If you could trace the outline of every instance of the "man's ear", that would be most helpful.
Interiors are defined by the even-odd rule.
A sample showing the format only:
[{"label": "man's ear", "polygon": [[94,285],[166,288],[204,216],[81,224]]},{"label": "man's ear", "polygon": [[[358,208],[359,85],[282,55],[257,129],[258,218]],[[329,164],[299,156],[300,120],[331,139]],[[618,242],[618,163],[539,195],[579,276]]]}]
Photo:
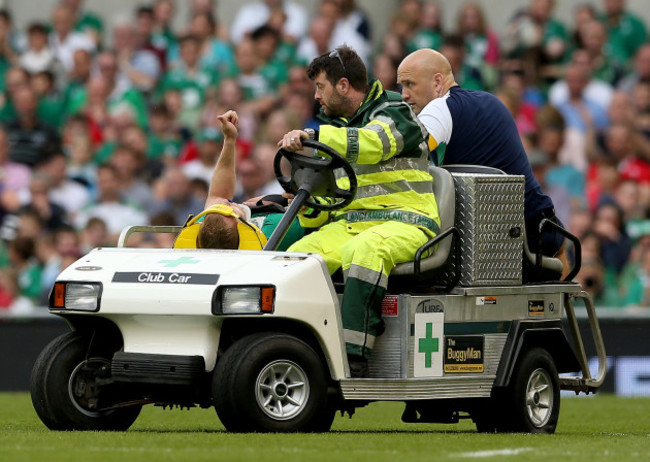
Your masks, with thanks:
[{"label": "man's ear", "polygon": [[350,88],[350,84],[348,79],[344,77],[343,77],[337,82],[336,87],[337,91],[342,94],[346,94],[349,90]]},{"label": "man's ear", "polygon": [[440,73],[435,73],[433,77],[433,80],[434,92],[437,98],[442,96],[442,92],[444,88],[444,78],[442,74]]}]

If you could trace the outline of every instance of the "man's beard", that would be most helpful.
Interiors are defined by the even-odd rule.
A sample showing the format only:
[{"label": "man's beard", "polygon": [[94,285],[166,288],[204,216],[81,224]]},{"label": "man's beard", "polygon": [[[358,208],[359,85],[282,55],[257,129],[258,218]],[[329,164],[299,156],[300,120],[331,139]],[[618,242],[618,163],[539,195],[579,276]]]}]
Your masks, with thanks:
[{"label": "man's beard", "polygon": [[332,95],[329,102],[323,108],[326,115],[330,117],[345,117],[349,113],[349,109],[351,105],[350,99],[342,95],[334,88]]}]

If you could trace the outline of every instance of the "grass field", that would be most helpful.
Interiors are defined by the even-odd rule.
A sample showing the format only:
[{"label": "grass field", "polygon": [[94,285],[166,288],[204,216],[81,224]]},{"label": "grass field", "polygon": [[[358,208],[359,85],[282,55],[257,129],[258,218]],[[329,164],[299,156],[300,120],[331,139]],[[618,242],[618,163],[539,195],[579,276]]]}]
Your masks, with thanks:
[{"label": "grass field", "polygon": [[567,457],[574,461],[616,460],[620,462],[650,460],[650,399],[619,398],[605,395],[589,399],[563,399],[558,428],[556,435],[489,435],[476,433],[471,420],[455,425],[403,424],[400,419],[403,404],[397,403],[375,403],[359,410],[352,419],[337,416],[332,431],[326,434],[230,434],[225,432],[213,410],[168,410],[147,406],[131,429],[123,433],[77,432],[53,432],[46,429],[35,414],[28,393],[0,393],[0,462],[39,461],[89,462],[100,461],[310,461],[411,461],[472,460],[552,461]]}]

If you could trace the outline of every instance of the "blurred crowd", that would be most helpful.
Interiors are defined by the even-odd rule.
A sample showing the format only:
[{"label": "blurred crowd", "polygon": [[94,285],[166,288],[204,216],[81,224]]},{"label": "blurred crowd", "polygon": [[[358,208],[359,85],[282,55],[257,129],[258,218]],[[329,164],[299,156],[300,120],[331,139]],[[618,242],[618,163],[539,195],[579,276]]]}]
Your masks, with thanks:
[{"label": "blurred crowd", "polygon": [[[237,150],[238,200],[281,191],[271,169],[277,141],[292,128],[317,127],[313,85],[306,75],[306,66],[315,57],[345,42],[355,49],[384,88],[399,91],[395,70],[406,54],[424,46],[438,49],[450,60],[456,79],[463,88],[493,91],[513,114],[537,178],[555,203],[557,215],[582,242],[582,269],[577,278],[594,296],[598,306],[650,306],[650,47],[647,24],[626,9],[625,0],[595,0],[574,9],[572,17],[556,19],[553,0],[529,0],[510,18],[504,31],[492,30],[480,5],[463,1],[456,23],[442,23],[442,1],[397,0],[385,35],[374,36],[368,14],[352,0],[320,0],[312,15],[297,1],[255,0],[240,7],[230,25],[219,21],[217,0],[191,0],[185,26],[176,29],[176,3],[171,0],[150,0],[134,6],[131,16],[114,23],[85,9],[81,0],[60,0],[47,23],[31,23],[22,31],[13,26],[11,12],[0,9],[0,309],[24,312],[46,304],[49,290],[59,272],[93,247],[114,245],[122,228],[133,224],[182,225],[190,214],[201,212],[223,138],[216,116],[229,108],[239,112],[240,124]],[[132,244],[143,247],[169,247],[169,235],[140,235]]]}]

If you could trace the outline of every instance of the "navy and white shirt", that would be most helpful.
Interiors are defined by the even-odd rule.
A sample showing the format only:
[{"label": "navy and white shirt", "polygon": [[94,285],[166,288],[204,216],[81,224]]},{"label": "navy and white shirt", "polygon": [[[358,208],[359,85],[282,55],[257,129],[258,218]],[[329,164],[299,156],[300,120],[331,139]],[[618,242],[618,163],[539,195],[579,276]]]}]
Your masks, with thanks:
[{"label": "navy and white shirt", "polygon": [[534,217],[544,210],[553,207],[551,199],[544,194],[533,172],[522,144],[513,118],[504,105],[492,94],[481,91],[466,90],[454,85],[443,97],[433,100],[425,106],[418,116],[430,135],[429,144],[435,165],[463,164],[480,165],[501,169],[508,174],[525,176],[525,189],[524,212],[526,219]]}]

